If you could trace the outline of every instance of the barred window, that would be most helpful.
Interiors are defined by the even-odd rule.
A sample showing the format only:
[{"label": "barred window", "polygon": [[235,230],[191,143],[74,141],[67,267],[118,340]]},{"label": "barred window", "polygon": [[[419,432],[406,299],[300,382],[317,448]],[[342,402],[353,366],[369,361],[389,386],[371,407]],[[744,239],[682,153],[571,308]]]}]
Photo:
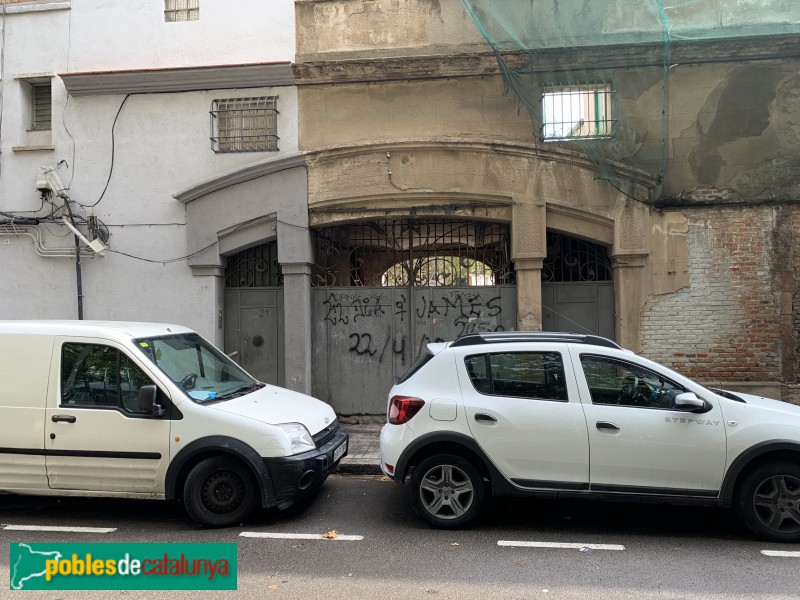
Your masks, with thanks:
[{"label": "barred window", "polygon": [[31,99],[32,103],[31,122],[31,129],[36,130],[47,130],[51,129],[51,115],[52,111],[51,106],[52,102],[51,87],[51,83],[49,80],[43,83],[31,83]]},{"label": "barred window", "polygon": [[213,101],[211,113],[211,139],[212,149],[216,152],[241,152],[278,151],[277,118],[277,97],[252,97],[246,98],[218,99]]},{"label": "barred window", "polygon": [[614,91],[610,83],[585,83],[583,84],[551,84],[543,85],[542,100],[542,139],[548,141],[608,138],[614,135],[616,122],[612,115],[612,102]]},{"label": "barred window", "polygon": [[199,21],[199,0],[165,0],[165,7],[164,12],[165,22]]}]

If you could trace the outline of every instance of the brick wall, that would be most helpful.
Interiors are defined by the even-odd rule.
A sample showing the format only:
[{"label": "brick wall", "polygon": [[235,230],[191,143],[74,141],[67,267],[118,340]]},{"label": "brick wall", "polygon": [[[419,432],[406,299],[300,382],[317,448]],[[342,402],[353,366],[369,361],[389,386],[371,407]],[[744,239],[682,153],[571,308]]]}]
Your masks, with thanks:
[{"label": "brick wall", "polygon": [[743,208],[739,206],[685,210],[689,223],[689,287],[672,294],[650,297],[642,312],[642,354],[670,366],[687,376],[701,380],[724,382],[782,382],[784,399],[791,400],[798,391],[789,389],[796,380],[797,365],[794,359],[795,332],[800,322],[793,311],[797,274],[793,253],[795,235],[799,232],[794,208],[767,206]]}]

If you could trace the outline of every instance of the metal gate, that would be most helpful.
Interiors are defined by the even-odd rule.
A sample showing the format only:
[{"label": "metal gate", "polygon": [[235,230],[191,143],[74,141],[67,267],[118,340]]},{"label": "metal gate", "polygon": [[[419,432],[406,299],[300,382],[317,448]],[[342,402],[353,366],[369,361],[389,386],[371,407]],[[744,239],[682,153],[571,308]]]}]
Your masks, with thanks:
[{"label": "metal gate", "polygon": [[614,339],[614,295],[611,264],[605,247],[548,231],[547,238],[548,254],[543,266],[542,277],[542,330],[547,331],[561,331],[579,333],[590,333]]},{"label": "metal gate", "polygon": [[312,297],[314,330],[312,336],[314,365],[312,382],[315,395],[327,401],[341,414],[380,414],[386,411],[386,396],[396,377],[406,371],[429,342],[452,340],[469,332],[511,330],[516,327],[516,289],[508,253],[508,227],[502,224],[461,221],[407,219],[375,221],[329,228],[316,231],[316,267]]},{"label": "metal gate", "polygon": [[252,375],[262,381],[277,385],[284,385],[284,339],[282,278],[277,260],[277,249],[275,242],[251,248],[228,258],[225,275],[224,312],[224,351]]},{"label": "metal gate", "polygon": [[313,339],[313,384],[314,394],[332,404],[339,414],[379,414],[386,410],[386,394],[397,376],[406,371],[430,342],[449,341],[469,332],[512,330],[516,327],[516,287],[512,285],[473,288],[415,288],[367,287],[315,288],[312,293],[314,330]]}]

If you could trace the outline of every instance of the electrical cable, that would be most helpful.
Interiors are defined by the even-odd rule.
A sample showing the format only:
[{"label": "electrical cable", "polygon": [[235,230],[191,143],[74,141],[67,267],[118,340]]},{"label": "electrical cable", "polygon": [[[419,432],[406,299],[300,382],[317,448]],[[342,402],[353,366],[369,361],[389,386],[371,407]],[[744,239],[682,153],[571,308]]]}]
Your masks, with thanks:
[{"label": "electrical cable", "polygon": [[85,208],[91,208],[96,206],[103,198],[107,190],[113,173],[115,157],[115,128],[122,109],[129,98],[130,98],[131,94],[127,94],[121,103],[118,109],[112,124],[111,133],[111,162],[108,177],[104,188],[97,201],[92,204],[79,204]]}]

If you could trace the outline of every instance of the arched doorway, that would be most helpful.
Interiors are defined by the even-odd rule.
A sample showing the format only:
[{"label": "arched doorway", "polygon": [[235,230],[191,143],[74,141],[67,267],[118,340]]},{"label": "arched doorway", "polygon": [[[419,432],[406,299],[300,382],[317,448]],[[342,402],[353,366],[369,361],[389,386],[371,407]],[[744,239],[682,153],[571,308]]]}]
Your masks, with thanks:
[{"label": "arched doorway", "polygon": [[510,233],[508,224],[464,219],[427,219],[400,218],[364,221],[321,228],[314,231],[316,259],[312,279],[312,305],[314,329],[312,336],[314,362],[313,387],[315,394],[330,403],[340,414],[375,414],[385,412],[387,392],[395,377],[405,372],[429,342],[451,340],[465,334],[480,331],[510,330],[516,327],[516,288],[510,250]]},{"label": "arched doorway", "polygon": [[547,256],[543,262],[542,275],[542,330],[547,331],[562,331],[578,333],[589,333],[614,339],[614,296],[612,264],[605,246],[555,232],[547,231]]},{"label": "arched doorway", "polygon": [[252,375],[262,381],[277,385],[284,385],[284,334],[283,279],[277,255],[277,241],[249,248],[228,257],[224,275],[225,285],[224,297],[225,315],[225,352]]}]

